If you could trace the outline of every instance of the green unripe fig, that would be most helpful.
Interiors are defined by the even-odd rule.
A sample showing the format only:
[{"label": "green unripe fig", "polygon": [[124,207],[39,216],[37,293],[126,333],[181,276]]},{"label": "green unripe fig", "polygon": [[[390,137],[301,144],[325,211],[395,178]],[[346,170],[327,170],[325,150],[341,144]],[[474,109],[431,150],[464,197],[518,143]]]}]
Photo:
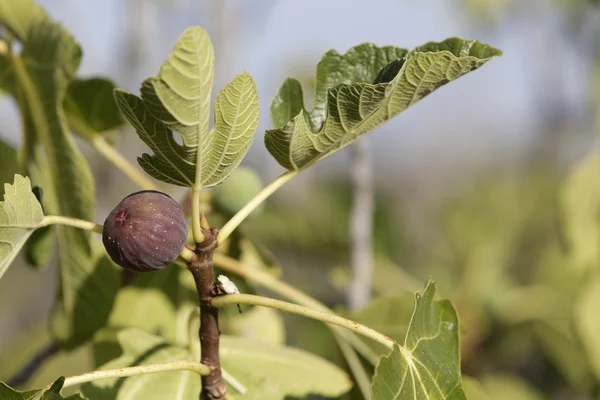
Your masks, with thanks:
[{"label": "green unripe fig", "polygon": [[[213,203],[217,209],[231,215],[236,213],[257,194],[262,190],[263,186],[262,182],[259,176],[253,169],[245,167],[240,167],[234,174],[223,183],[215,187],[212,192],[213,198]],[[254,212],[262,210],[262,204]]]},{"label": "green unripe fig", "polygon": [[185,245],[187,239],[188,231],[185,215],[180,205],[168,195],[157,191],[141,191],[132,194],[123,199],[111,212],[105,220],[103,228],[103,244],[108,254],[114,262],[126,269],[140,272],[144,272],[162,269],[171,262],[175,261]]}]

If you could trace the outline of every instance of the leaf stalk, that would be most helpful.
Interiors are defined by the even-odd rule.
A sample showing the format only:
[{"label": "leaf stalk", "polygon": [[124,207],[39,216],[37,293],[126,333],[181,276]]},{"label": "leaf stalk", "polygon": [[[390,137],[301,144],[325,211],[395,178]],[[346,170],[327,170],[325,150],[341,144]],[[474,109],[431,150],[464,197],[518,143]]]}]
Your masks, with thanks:
[{"label": "leaf stalk", "polygon": [[223,243],[236,228],[264,201],[272,194],[300,172],[297,170],[289,170],[277,178],[265,187],[227,222],[221,229],[217,240],[219,244]]},{"label": "leaf stalk", "polygon": [[195,244],[201,243],[205,241],[205,237],[201,225],[200,198],[201,188],[192,187],[192,202],[191,206],[192,210],[192,232]]},{"label": "leaf stalk", "polygon": [[102,226],[93,222],[70,217],[50,215],[51,216],[44,216],[43,220],[40,223],[36,228],[41,228],[47,226],[56,224],[69,226],[102,234],[103,228]]},{"label": "leaf stalk", "polygon": [[[254,268],[250,270],[246,268],[238,261],[223,254],[218,253],[214,255],[215,265],[222,269],[240,276],[250,281],[258,284],[296,303],[326,312],[333,312],[328,307],[295,287],[273,276]],[[337,326],[329,326],[332,330],[336,339],[344,339],[373,365],[377,364],[379,357],[374,351],[357,336],[351,332],[343,329]]]},{"label": "leaf stalk", "polygon": [[332,313],[313,309],[307,307],[270,298],[247,294],[233,294],[214,297],[211,302],[212,307],[222,307],[227,305],[242,304],[258,305],[300,315],[342,327],[357,333],[373,340],[392,350],[395,344],[394,340],[372,329],[357,322],[352,321]]}]

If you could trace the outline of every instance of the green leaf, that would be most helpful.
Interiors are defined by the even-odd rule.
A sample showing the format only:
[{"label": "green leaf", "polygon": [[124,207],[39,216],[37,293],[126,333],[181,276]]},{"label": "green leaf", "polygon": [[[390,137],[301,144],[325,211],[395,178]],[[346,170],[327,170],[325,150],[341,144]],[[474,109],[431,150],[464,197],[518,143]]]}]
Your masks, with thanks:
[{"label": "green leaf", "polygon": [[484,377],[481,386],[472,379],[465,380],[468,396],[469,400],[503,400],[507,399],[516,400],[540,400],[545,397],[523,379],[516,376],[497,374],[499,375],[491,375]]},{"label": "green leaf", "polygon": [[[580,332],[576,332],[578,327],[571,324],[563,324],[559,321],[571,320],[572,316],[572,310],[569,310],[570,314],[562,319],[560,315],[556,318],[555,316],[549,317],[557,324],[561,325],[562,330],[556,329],[548,324],[542,322],[538,322],[532,325],[542,350],[558,371],[571,386],[582,392],[589,393],[592,391],[597,379],[592,367],[593,358],[589,356],[595,350],[591,349],[596,345],[590,345],[587,339],[582,340]],[[576,310],[575,321],[575,325],[580,325]]]},{"label": "green leaf", "polygon": [[145,154],[137,160],[148,174],[164,182],[182,186],[190,186],[194,185],[195,167],[195,153],[194,148],[179,145],[173,137],[172,132],[152,116],[142,100],[136,96],[118,89],[114,93],[117,106],[123,115],[136,130],[139,136],[150,148],[156,154],[152,156]]},{"label": "green leaf", "polygon": [[268,343],[275,345],[283,345],[286,341],[285,323],[282,315],[276,310],[264,307],[255,307],[249,310],[244,310],[243,314],[238,314],[238,310],[231,310],[230,313],[234,313],[235,317],[227,318],[227,315],[223,316],[225,309],[220,309],[219,323],[219,327],[224,334],[231,335],[256,342]]},{"label": "green leaf", "polygon": [[0,202],[0,278],[5,273],[9,266],[25,243],[25,242],[42,221],[44,216],[41,206],[34,194],[33,194],[29,178],[15,175],[13,184],[4,184],[4,202]]},{"label": "green leaf", "polygon": [[[279,400],[287,396],[304,396],[311,392],[331,397],[339,396],[349,390],[351,383],[347,375],[336,366],[323,359],[302,351],[285,347],[269,345],[222,336],[220,348],[222,367],[243,384],[249,392],[242,396],[229,386],[228,391],[237,399],[248,399]],[[90,382],[82,387],[83,394],[95,400],[122,399],[190,399],[198,397],[200,390],[200,379],[196,374],[185,371],[172,372]],[[190,359],[194,359],[187,349],[173,346],[167,343],[161,338],[137,329],[130,328],[117,333],[118,341],[123,351],[123,355],[103,366],[104,369]]]},{"label": "green leaf", "polygon": [[565,236],[569,243],[569,253],[571,257],[570,263],[575,270],[582,271],[597,266],[600,259],[600,226],[596,217],[600,208],[600,184],[598,184],[598,176],[600,176],[600,154],[596,150],[591,153],[577,165],[563,186],[561,197],[564,212]]},{"label": "green leaf", "polygon": [[[151,274],[142,274],[136,278],[134,285],[122,288],[117,295],[114,306],[109,317],[108,326],[116,328],[136,327],[149,332],[156,332],[171,343],[186,345],[188,338],[188,319],[189,311],[197,306],[197,295],[191,274],[187,271],[173,265],[169,267]],[[192,280],[190,289],[190,280]]]},{"label": "green leaf", "polygon": [[[354,312],[349,315],[349,319],[358,322],[384,334],[397,342],[402,342],[405,338],[411,316],[412,316],[414,307],[414,294],[408,292],[392,296],[380,297],[373,300],[364,308]],[[386,354],[390,351],[377,343],[369,341],[368,343],[382,354]]]},{"label": "green leaf", "polygon": [[52,258],[54,251],[55,242],[52,227],[44,227],[34,231],[28,241],[26,242],[24,251],[27,263],[35,268],[39,270],[45,270],[45,269]]},{"label": "green leaf", "polygon": [[433,91],[447,83],[480,67],[492,58],[501,54],[499,50],[476,41],[452,38],[440,43],[430,43],[410,51],[395,47],[377,47],[370,43],[362,44],[351,49],[343,56],[332,50],[326,53],[317,66],[317,90],[314,109],[310,112],[304,108],[300,83],[294,79],[287,79],[271,105],[271,113],[274,129],[266,132],[265,144],[272,156],[287,170],[300,170],[334,153],[408,108]]},{"label": "green leaf", "polygon": [[0,398],[3,400],[85,400],[78,394],[66,397],[61,396],[60,392],[64,384],[65,378],[61,377],[53,383],[48,389],[30,390],[23,392],[11,388],[4,383],[0,381]]},{"label": "green leaf", "polygon": [[67,118],[68,124],[74,132],[85,138],[90,139],[96,134],[112,130],[121,125],[124,121],[114,101],[113,92],[115,88],[113,83],[107,79],[97,78],[89,79],[76,79],[72,81],[68,88],[67,94],[64,104],[65,113]]},{"label": "green leaf", "polygon": [[337,397],[349,391],[352,385],[348,376],[340,369],[326,360],[306,352],[296,349],[265,344],[228,337],[221,337],[221,363],[224,369],[239,380],[249,390],[245,396],[239,396],[229,389],[234,396],[246,400],[253,399],[278,400],[288,396],[294,396],[303,398],[310,393],[322,395],[328,397]]},{"label": "green leaf", "polygon": [[403,347],[396,344],[390,355],[381,359],[376,369],[372,385],[373,399],[466,399],[461,384],[459,342],[458,344],[459,322],[456,312],[450,302],[446,300],[434,301],[435,283],[430,281],[422,294],[417,292],[415,296],[415,306]]},{"label": "green leaf", "polygon": [[[40,271],[45,269],[53,258],[55,254],[56,242],[56,236],[52,226],[48,226],[34,231],[30,238],[26,242],[24,250],[26,260],[29,265]],[[52,183],[51,173],[48,166],[47,160],[41,147],[38,147],[35,157],[35,162],[30,162],[28,170],[29,176],[32,181],[38,183],[38,187],[41,197],[37,197],[45,214],[57,214],[56,197]]]},{"label": "green leaf", "polygon": [[[195,399],[199,397],[200,389],[200,377],[196,373],[189,371],[175,371],[155,374],[149,374],[124,378],[116,378],[100,380],[84,384],[81,389],[85,396],[95,400],[120,400],[124,399],[135,400],[169,399],[180,400]],[[189,360],[191,356],[188,350],[167,344],[162,338],[150,334],[138,329],[132,328],[120,331],[116,336],[123,353],[120,357],[111,361],[104,365],[99,369],[109,369],[140,365],[154,364],[172,361]]]},{"label": "green leaf", "polygon": [[597,306],[600,299],[600,279],[592,279],[583,289],[574,311],[575,323],[584,348],[587,354],[597,378],[600,377],[600,344],[597,337],[600,333],[600,319],[597,314]]},{"label": "green leaf", "polygon": [[17,159],[17,154],[16,150],[0,139],[0,195],[4,195],[4,183],[9,183],[13,181],[14,177],[19,171]]},{"label": "green leaf", "polygon": [[[258,95],[254,79],[247,73],[238,74],[218,95],[215,104],[215,119],[213,128],[209,131],[208,126],[210,111],[210,94],[212,86],[214,65],[212,45],[205,31],[195,26],[186,30],[176,44],[171,56],[162,66],[158,77],[150,78],[144,82],[141,90],[143,100],[119,89],[114,92],[117,105],[123,115],[136,129],[139,136],[150,148],[154,154],[145,154],[137,160],[149,175],[165,182],[182,186],[193,186],[210,187],[221,183],[235,170],[252,144],[259,117]],[[179,133],[184,141],[180,146],[173,137],[172,131]]]},{"label": "green leaf", "polygon": [[10,31],[21,41],[26,41],[31,27],[37,24],[48,20],[48,16],[44,9],[40,7],[33,0],[21,0],[17,1],[11,0],[0,0],[0,25],[4,25]]},{"label": "green leaf", "polygon": [[486,400],[490,399],[490,394],[482,384],[474,378],[469,376],[463,376],[462,381],[463,379],[463,388],[468,399],[473,400]]},{"label": "green leaf", "polygon": [[207,149],[209,138],[210,100],[214,74],[214,52],[210,38],[206,31],[199,27],[189,27],[178,39],[171,54],[161,67],[158,76],[147,80],[144,84],[142,90],[142,97],[156,118],[181,134],[185,145],[193,147],[197,146],[201,149]]},{"label": "green leaf", "polygon": [[95,332],[106,326],[115,298],[120,286],[120,276],[116,266],[108,257],[100,244],[93,242],[93,255],[85,265],[72,265],[79,268],[62,273],[66,283],[62,286],[52,312],[49,326],[51,334],[65,349],[69,350],[80,345],[91,338]]},{"label": "green leaf", "polygon": [[[0,13],[3,23],[22,41],[23,49],[20,55],[11,55],[8,66],[15,79],[16,89],[13,93],[21,112],[25,135],[23,148],[20,155],[24,166],[30,171],[39,171],[39,178],[46,175],[48,181],[32,183],[44,188],[48,213],[87,220],[94,220],[94,185],[89,166],[75,145],[68,131],[62,106],[70,83],[73,79],[81,59],[81,49],[72,36],[57,23],[52,22],[40,8],[28,1],[18,2],[4,1],[0,3]],[[118,286],[116,271],[110,261],[93,247],[89,232],[65,226],[54,226],[53,230],[56,236],[60,277],[56,303],[53,309],[50,323],[52,335],[64,348],[71,348],[88,339],[95,330],[105,322]]]}]

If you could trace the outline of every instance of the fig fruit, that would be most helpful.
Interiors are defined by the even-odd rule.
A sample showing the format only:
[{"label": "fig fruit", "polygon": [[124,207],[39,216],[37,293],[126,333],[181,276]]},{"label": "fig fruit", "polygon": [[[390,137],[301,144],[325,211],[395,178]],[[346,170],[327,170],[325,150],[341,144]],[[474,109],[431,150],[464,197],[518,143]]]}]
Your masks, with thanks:
[{"label": "fig fruit", "polygon": [[140,272],[144,272],[162,269],[171,262],[175,261],[185,245],[188,234],[188,230],[185,215],[180,205],[168,195],[157,191],[141,191],[132,194],[123,199],[111,212],[105,220],[103,228],[103,244],[108,254],[114,262],[126,269]]}]

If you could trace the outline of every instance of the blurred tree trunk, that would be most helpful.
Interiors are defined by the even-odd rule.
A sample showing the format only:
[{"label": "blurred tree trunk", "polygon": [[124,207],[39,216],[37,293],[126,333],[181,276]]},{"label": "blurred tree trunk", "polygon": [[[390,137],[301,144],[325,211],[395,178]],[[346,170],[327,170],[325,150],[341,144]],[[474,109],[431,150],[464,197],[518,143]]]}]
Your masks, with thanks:
[{"label": "blurred tree trunk", "polygon": [[373,169],[371,155],[371,151],[366,138],[362,138],[351,146],[351,169],[353,202],[350,217],[350,242],[351,280],[348,290],[348,304],[351,310],[364,307],[369,303],[371,296],[373,273],[373,248],[372,244],[373,230],[374,198]]}]

